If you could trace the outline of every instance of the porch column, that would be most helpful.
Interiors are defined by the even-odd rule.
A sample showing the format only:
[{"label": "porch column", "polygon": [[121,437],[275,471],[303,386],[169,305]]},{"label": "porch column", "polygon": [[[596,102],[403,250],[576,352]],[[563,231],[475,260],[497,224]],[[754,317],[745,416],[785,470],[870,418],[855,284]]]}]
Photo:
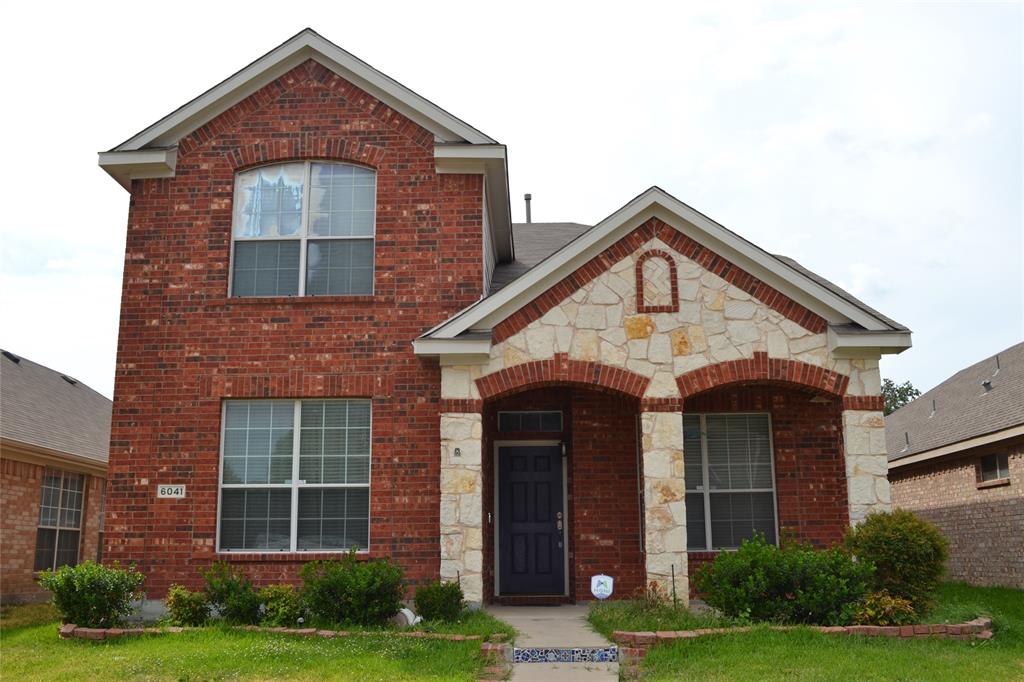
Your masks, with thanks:
[{"label": "porch column", "polygon": [[482,559],[482,475],[481,464],[482,442],[482,417],[481,413],[445,412],[440,415],[441,460],[440,481],[440,578],[448,582],[459,579],[467,602],[480,605],[483,600]]},{"label": "porch column", "polygon": [[843,410],[844,445],[850,520],[851,525],[859,524],[871,511],[891,511],[890,489],[887,474],[888,467],[884,417],[882,411],[862,410]]},{"label": "porch column", "polygon": [[672,578],[674,568],[676,594],[681,603],[687,604],[689,588],[687,571],[685,489],[683,451],[683,421],[681,412],[641,412],[645,522],[645,555],[647,584],[658,583],[671,596],[673,587]]}]

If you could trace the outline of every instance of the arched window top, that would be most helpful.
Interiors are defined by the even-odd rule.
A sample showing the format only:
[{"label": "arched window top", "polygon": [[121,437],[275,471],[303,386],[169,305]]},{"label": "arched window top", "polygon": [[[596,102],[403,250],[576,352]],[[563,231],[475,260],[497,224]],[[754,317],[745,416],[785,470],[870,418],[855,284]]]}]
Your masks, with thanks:
[{"label": "arched window top", "polygon": [[234,197],[233,228],[232,296],[365,295],[373,292],[373,254],[376,200],[376,173],[372,169],[345,163],[309,161],[281,163],[249,169],[236,174]]},{"label": "arched window top", "polygon": [[659,312],[677,312],[679,306],[678,285],[676,265],[672,255],[661,250],[650,250],[641,255],[636,264],[637,311],[642,313]]}]

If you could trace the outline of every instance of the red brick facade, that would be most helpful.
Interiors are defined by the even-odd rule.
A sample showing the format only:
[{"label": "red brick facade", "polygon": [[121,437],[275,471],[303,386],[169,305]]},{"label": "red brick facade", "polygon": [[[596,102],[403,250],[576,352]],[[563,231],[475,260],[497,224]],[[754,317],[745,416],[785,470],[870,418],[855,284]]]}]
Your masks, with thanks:
[{"label": "red brick facade", "polygon": [[[128,229],[114,405],[105,558],[138,563],[151,597],[161,597],[171,582],[197,583],[197,570],[215,559],[221,402],[227,398],[359,397],[372,399],[371,555],[391,555],[403,563],[413,581],[435,577],[438,570],[438,436],[439,372],[436,361],[415,358],[410,341],[482,295],[482,175],[437,175],[432,134],[315,62],[306,61],[179,142],[175,178],[133,181]],[[234,172],[249,165],[306,158],[346,161],[375,168],[377,176],[374,295],[361,297],[227,298]],[[259,581],[292,580],[299,565],[311,557],[284,554],[249,564]],[[156,484],[185,483],[189,495],[183,500],[155,499]]]},{"label": "red brick facade", "polygon": [[[3,543],[0,552],[0,604],[45,601],[50,595],[37,585],[34,566],[43,478],[47,467],[41,464],[16,460],[5,456],[0,461],[0,537]],[[100,527],[100,512],[105,478],[85,474],[85,494],[79,552],[79,560],[96,559],[97,555]]]},{"label": "red brick facade", "polygon": [[[975,448],[959,454],[892,469],[889,473],[894,507],[911,510],[935,524],[950,542],[948,578],[980,585],[1000,585],[1024,588],[1024,437]],[[1008,455],[1009,479],[981,484],[978,472],[981,457],[998,453]]]}]

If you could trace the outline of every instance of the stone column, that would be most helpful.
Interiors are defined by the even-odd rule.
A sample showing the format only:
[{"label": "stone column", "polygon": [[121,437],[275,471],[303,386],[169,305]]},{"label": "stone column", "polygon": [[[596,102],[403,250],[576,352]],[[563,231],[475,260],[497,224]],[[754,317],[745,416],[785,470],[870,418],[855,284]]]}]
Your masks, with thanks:
[{"label": "stone column", "polygon": [[482,444],[482,415],[478,413],[440,413],[441,458],[440,487],[440,578],[448,582],[459,579],[467,602],[479,605],[483,599],[482,562],[482,473],[481,466]]},{"label": "stone column", "polygon": [[891,511],[890,489],[887,477],[888,466],[884,415],[879,411],[855,410],[843,410],[844,445],[850,520],[851,525],[859,524],[871,511]]},{"label": "stone column", "polygon": [[672,595],[672,567],[675,571],[675,592],[681,603],[688,604],[688,577],[687,573],[685,492],[683,450],[683,425],[681,412],[642,412],[641,417],[645,520],[645,555],[647,584],[657,583]]}]

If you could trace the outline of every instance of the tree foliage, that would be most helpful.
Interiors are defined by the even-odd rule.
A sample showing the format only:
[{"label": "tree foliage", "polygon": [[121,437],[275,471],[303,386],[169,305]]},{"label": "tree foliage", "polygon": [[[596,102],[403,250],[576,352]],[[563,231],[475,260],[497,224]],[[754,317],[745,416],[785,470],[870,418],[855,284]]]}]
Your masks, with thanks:
[{"label": "tree foliage", "polygon": [[881,390],[885,400],[884,414],[888,415],[917,398],[921,396],[921,392],[912,385],[910,381],[906,381],[901,384],[897,384],[889,378],[883,379]]}]

